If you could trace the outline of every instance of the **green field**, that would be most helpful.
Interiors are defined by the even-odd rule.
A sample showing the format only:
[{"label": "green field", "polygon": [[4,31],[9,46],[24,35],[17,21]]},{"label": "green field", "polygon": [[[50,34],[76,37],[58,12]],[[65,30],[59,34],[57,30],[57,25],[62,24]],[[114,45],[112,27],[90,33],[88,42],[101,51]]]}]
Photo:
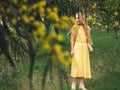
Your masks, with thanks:
[{"label": "green field", "polygon": [[[101,31],[97,28],[93,27],[95,28],[92,28],[91,35],[94,45],[93,44],[94,51],[90,53],[91,62],[92,78],[90,79],[85,79],[85,83],[88,90],[120,90],[120,84],[119,86],[120,80],[120,55],[119,57],[120,51],[120,38],[116,39],[115,40],[114,35],[112,31],[108,33],[105,31]],[[29,79],[28,75],[29,69],[29,61],[26,57],[25,63],[18,62],[18,68],[16,72],[16,73],[11,69],[13,68],[5,68],[8,67],[8,62],[3,59],[5,59],[1,54],[0,59],[0,72],[1,70],[0,77],[0,90],[30,90],[29,83]],[[64,70],[67,77],[61,76],[64,78],[59,79],[59,75],[61,75],[61,74],[60,70],[59,73],[56,68],[55,69],[55,65],[52,70],[52,74],[50,73],[51,71],[49,71],[46,77],[45,87],[44,90],[70,90],[71,83],[72,81],[70,75],[70,67],[64,67]],[[33,77],[33,90],[42,90],[41,87],[42,87],[42,83],[41,83],[43,79],[47,60],[48,60],[47,56],[41,56],[43,57],[38,56],[35,58],[37,58],[35,63]],[[63,48],[70,51],[70,37],[67,35],[68,31],[62,31],[61,34],[63,34],[64,40],[64,46]],[[77,90],[79,90],[78,87]]]}]

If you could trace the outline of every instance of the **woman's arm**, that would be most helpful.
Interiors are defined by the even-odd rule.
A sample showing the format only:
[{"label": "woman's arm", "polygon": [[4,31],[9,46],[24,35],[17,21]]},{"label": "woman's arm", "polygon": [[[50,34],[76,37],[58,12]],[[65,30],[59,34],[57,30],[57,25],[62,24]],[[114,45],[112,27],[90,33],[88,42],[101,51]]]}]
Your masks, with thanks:
[{"label": "woman's arm", "polygon": [[74,53],[74,46],[76,37],[77,31],[76,29],[75,31],[73,27],[71,30],[71,55],[75,54]]},{"label": "woman's arm", "polygon": [[88,43],[88,47],[91,53],[93,50],[93,48],[90,43]]}]

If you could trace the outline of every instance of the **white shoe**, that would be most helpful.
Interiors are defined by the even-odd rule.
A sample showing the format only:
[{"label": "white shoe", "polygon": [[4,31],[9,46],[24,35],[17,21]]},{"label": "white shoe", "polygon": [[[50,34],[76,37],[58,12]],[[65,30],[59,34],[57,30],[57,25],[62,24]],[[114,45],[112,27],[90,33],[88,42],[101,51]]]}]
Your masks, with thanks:
[{"label": "white shoe", "polygon": [[80,85],[79,88],[83,90],[87,90],[84,85]]},{"label": "white shoe", "polygon": [[76,83],[72,83],[71,88],[71,90],[76,90]]}]

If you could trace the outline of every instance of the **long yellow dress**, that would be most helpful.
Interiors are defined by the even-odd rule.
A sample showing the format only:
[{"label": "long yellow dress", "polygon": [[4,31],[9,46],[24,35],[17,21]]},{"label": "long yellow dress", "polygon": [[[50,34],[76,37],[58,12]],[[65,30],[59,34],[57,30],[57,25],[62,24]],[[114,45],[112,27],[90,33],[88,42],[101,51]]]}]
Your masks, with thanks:
[{"label": "long yellow dress", "polygon": [[[91,78],[91,74],[90,63],[89,52],[86,40],[86,36],[84,30],[85,29],[81,26],[79,26],[78,29],[77,33],[76,36],[77,34],[75,41],[74,50],[74,54],[72,58],[71,72],[71,76],[74,77],[78,77]],[[72,37],[76,37],[74,35],[74,33]]]}]

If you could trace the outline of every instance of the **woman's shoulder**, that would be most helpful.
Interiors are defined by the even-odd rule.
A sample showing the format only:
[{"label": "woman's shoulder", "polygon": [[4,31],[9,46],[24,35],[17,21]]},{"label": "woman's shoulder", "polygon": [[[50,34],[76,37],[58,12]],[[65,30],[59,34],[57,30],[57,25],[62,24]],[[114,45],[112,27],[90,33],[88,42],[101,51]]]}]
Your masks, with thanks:
[{"label": "woman's shoulder", "polygon": [[72,28],[72,30],[78,30],[79,29],[79,25],[75,24],[74,24]]}]

